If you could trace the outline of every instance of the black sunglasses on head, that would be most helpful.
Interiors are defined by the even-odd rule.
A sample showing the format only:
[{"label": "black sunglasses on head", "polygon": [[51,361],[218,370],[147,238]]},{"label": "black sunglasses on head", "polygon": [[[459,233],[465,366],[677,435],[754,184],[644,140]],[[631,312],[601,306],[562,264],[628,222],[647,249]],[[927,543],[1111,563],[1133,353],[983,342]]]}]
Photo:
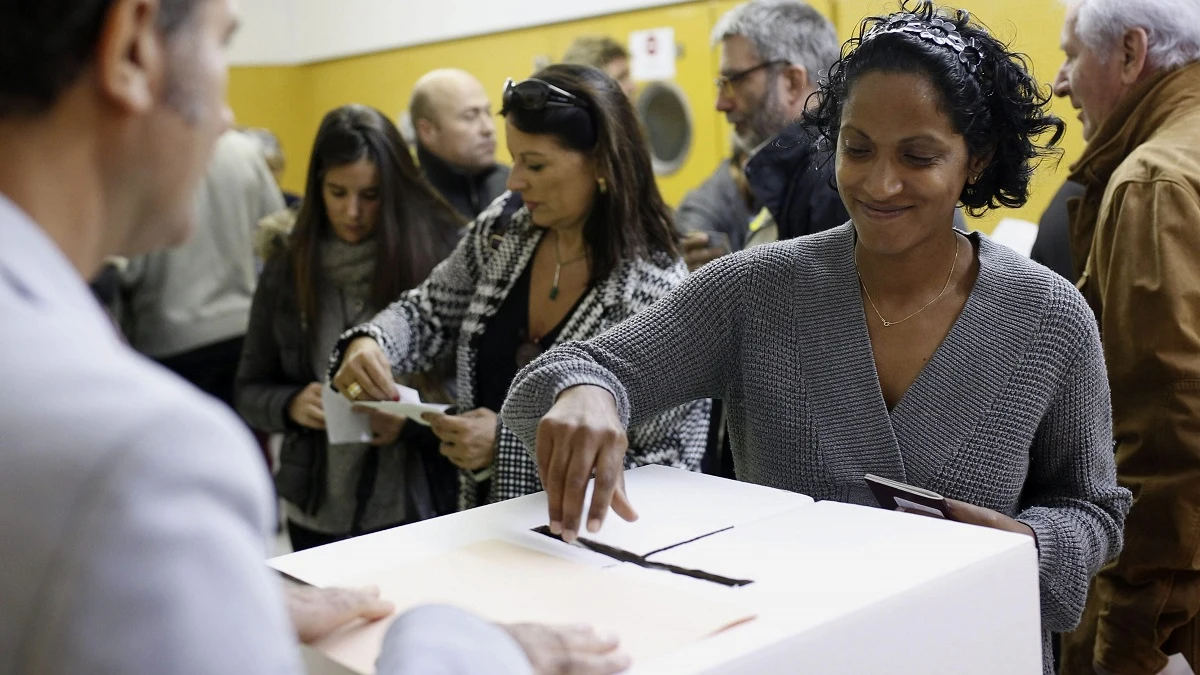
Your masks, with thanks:
[{"label": "black sunglasses on head", "polygon": [[505,84],[502,100],[501,116],[513,108],[529,111],[541,111],[548,107],[574,107],[587,108],[585,102],[572,93],[540,79],[532,78],[516,83],[509,77]]}]

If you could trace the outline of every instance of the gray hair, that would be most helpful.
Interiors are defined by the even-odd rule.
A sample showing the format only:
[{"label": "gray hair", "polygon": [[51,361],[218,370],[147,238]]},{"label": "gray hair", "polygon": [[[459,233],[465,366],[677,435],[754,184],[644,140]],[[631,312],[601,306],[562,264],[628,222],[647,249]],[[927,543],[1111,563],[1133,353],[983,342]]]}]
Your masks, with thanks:
[{"label": "gray hair", "polygon": [[1103,59],[1107,59],[1113,46],[1125,32],[1133,28],[1144,28],[1148,37],[1148,66],[1154,70],[1167,70],[1200,60],[1200,3],[1195,0],[1075,0],[1068,5],[1077,8],[1076,34],[1085,45]]},{"label": "gray hair", "polygon": [[840,44],[833,23],[806,3],[799,0],[751,0],[735,7],[718,20],[711,34],[711,42],[714,47],[727,38],[740,35],[746,38],[753,44],[758,55],[764,62],[781,61],[805,67],[810,82],[814,87],[840,55]]}]

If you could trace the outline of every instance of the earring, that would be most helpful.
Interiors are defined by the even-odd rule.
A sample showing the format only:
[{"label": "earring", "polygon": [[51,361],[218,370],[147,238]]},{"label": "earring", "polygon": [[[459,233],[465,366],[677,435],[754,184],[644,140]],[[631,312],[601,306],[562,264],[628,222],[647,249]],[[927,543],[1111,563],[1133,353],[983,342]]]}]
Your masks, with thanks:
[{"label": "earring", "polygon": [[606,179],[602,177],[597,179],[598,189],[601,194],[606,194],[608,190]]}]

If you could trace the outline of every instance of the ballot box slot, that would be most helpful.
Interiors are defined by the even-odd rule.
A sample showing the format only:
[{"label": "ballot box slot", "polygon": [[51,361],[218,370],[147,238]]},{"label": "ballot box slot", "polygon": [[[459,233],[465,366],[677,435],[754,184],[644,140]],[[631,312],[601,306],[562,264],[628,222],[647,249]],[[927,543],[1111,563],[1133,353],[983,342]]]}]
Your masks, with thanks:
[{"label": "ballot box slot", "polygon": [[[703,571],[648,560],[647,557],[710,535],[704,535],[693,539],[660,549],[644,556],[613,546],[583,537],[579,537],[572,543],[615,560],[650,569],[660,570],[729,587],[739,587],[751,584],[753,580],[731,578]],[[547,525],[532,528],[533,532],[561,541],[561,537],[552,533]]]}]

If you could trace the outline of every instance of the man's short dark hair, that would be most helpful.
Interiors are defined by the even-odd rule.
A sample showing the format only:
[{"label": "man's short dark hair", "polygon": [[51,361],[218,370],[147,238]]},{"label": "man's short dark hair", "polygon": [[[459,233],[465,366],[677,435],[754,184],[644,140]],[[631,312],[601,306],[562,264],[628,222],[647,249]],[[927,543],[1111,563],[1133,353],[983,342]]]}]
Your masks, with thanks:
[{"label": "man's short dark hair", "polygon": [[[43,112],[53,106],[63,91],[75,81],[91,61],[106,17],[114,4],[114,0],[0,0],[0,117]],[[171,35],[184,25],[203,0],[160,0],[158,25],[164,34]]]}]

